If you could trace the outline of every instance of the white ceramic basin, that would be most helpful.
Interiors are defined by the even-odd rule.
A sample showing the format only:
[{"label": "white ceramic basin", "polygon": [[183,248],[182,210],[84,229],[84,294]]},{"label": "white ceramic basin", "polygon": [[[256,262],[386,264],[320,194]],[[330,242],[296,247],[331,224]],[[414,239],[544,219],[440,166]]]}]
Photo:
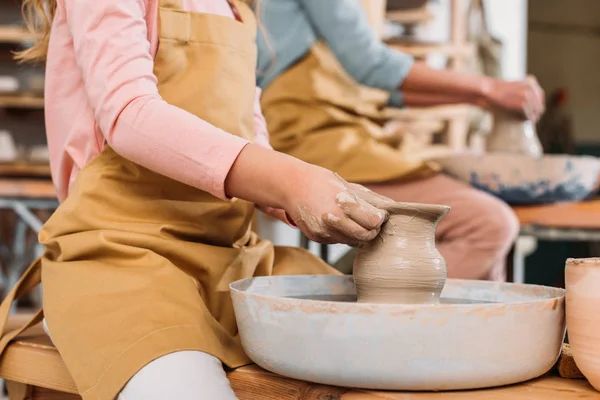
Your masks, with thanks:
[{"label": "white ceramic basin", "polygon": [[[275,373],[296,379],[337,386],[389,390],[447,390],[481,388],[511,384],[535,378],[547,372],[557,360],[565,334],[564,290],[539,286],[473,281],[448,280],[442,296],[448,298],[480,300],[497,303],[426,305],[378,305],[351,302],[355,293],[353,278],[349,276],[280,276],[245,279],[231,284],[231,291],[241,338],[245,351],[256,364]],[[331,296],[350,302],[311,300],[305,297],[327,298]]]},{"label": "white ceramic basin", "polygon": [[444,169],[447,173],[480,189],[491,193],[511,204],[535,204],[550,203],[562,201],[577,201],[585,199],[596,188],[600,175],[600,159],[589,156],[546,155],[539,159],[532,158],[525,155],[492,153],[490,154],[465,154],[440,158],[436,160]]}]

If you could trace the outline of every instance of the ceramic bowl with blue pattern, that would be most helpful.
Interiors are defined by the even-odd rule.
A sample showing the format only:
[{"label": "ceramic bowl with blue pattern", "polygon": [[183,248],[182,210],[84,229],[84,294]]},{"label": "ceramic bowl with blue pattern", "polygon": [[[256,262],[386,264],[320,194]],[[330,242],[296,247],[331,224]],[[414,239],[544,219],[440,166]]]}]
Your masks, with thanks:
[{"label": "ceramic bowl with blue pattern", "polygon": [[594,192],[597,188],[600,176],[600,158],[588,156],[546,155],[539,159],[535,159],[524,155],[495,153],[497,154],[464,154],[446,157],[436,160],[445,170],[448,174],[466,182],[477,188],[495,195],[510,204],[519,205],[527,205],[584,200]]}]

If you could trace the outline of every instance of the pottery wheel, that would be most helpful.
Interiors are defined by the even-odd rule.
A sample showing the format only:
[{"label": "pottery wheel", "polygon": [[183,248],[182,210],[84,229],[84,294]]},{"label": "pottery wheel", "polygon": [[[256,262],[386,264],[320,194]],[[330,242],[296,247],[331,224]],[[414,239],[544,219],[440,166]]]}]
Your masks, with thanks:
[{"label": "pottery wheel", "polygon": [[448,304],[432,305],[370,304],[354,302],[356,294],[352,276],[278,276],[245,279],[231,284],[231,292],[243,347],[250,358],[258,365],[272,372],[291,378],[336,386],[386,390],[444,390],[471,389],[512,384],[541,376],[553,366],[559,355],[565,332],[564,309],[564,290],[548,287],[479,281],[447,280],[441,299]]}]

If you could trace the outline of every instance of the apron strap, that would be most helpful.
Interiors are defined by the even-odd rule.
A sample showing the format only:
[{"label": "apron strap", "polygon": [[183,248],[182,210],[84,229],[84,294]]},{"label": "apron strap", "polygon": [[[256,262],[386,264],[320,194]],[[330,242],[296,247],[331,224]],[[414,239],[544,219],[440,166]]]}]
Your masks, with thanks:
[{"label": "apron strap", "polygon": [[10,291],[0,306],[0,333],[2,336],[0,340],[0,354],[4,351],[9,342],[29,328],[37,324],[43,320],[43,312],[41,309],[34,315],[32,319],[23,326],[13,331],[6,333],[5,331],[7,322],[11,312],[13,302],[22,296],[28,293],[41,283],[41,257],[31,264],[16,284]]},{"label": "apron strap", "polygon": [[[226,0],[230,7],[236,19],[241,22],[252,21],[254,18],[252,11],[248,5],[241,1]],[[184,10],[183,4],[183,0],[159,0],[159,8],[175,10]]]},{"label": "apron strap", "polygon": [[[255,14],[251,8],[246,2],[238,0],[228,0],[229,3],[236,18],[239,21],[250,27],[252,31],[254,36],[256,35],[257,25],[257,18]],[[257,13],[260,9],[257,5]]]},{"label": "apron strap", "polygon": [[177,10],[184,10],[183,4],[183,0],[159,0],[159,8]]}]

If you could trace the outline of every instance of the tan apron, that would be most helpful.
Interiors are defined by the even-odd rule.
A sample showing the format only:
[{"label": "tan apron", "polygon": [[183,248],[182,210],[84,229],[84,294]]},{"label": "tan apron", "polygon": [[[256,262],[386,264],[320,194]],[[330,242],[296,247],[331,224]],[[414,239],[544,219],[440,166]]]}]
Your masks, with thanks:
[{"label": "tan apron", "polygon": [[377,140],[383,136],[382,127],[385,120],[383,113],[388,103],[389,93],[357,84],[344,70],[327,45],[319,41],[306,56],[270,83],[263,92],[261,103],[271,136],[271,144],[277,150],[336,172],[349,181],[359,183],[373,183],[401,179],[416,179],[436,173],[440,169],[432,162],[405,161],[400,151]]},{"label": "tan apron", "polygon": [[[53,340],[84,399],[112,400],[128,380],[147,363],[163,355],[182,350],[198,350],[212,354],[233,368],[250,362],[241,347],[228,286],[231,282],[247,277],[275,274],[328,274],[336,271],[302,249],[273,247],[250,230],[255,205],[238,199],[223,201],[209,194],[152,172],[125,159],[108,147],[78,174],[68,197],[44,227],[39,239],[48,249],[41,260],[41,274],[44,290],[44,313]],[[249,7],[240,4],[239,9],[245,23],[223,16],[184,12],[181,0],[160,0],[160,42],[155,62],[160,94],[169,103],[182,108],[230,133],[252,140],[255,136],[253,112],[256,68],[255,23]],[[31,266],[0,308],[0,323],[3,332],[11,301],[40,282],[40,262]],[[18,331],[3,336],[0,346],[1,351]],[[39,322],[43,316],[39,313],[32,323]]]}]

